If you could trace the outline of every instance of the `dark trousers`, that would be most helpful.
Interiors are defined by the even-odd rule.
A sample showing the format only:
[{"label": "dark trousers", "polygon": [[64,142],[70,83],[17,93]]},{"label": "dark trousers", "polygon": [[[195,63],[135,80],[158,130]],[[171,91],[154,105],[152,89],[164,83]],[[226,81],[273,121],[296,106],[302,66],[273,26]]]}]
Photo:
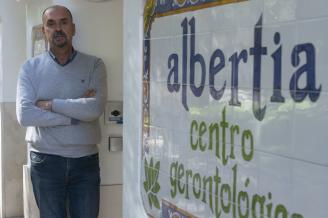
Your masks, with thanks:
[{"label": "dark trousers", "polygon": [[96,154],[79,158],[69,158],[53,155],[32,152],[30,153],[31,163],[31,177],[33,189],[37,204],[40,210],[40,218],[67,218],[67,204],[71,218],[97,218],[99,211],[100,174],[98,153]]}]

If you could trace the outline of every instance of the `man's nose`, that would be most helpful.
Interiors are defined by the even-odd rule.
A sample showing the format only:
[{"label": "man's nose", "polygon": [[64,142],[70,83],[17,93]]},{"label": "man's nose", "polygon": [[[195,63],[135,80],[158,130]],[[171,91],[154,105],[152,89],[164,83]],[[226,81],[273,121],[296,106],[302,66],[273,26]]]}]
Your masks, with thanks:
[{"label": "man's nose", "polygon": [[61,30],[62,30],[62,25],[59,23],[55,25],[55,27],[56,31]]}]

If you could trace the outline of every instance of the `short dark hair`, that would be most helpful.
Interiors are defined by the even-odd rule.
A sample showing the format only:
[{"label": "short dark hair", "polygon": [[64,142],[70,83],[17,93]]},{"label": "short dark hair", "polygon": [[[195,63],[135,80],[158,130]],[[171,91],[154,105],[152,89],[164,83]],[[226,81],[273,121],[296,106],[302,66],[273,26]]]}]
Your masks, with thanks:
[{"label": "short dark hair", "polygon": [[42,14],[42,21],[47,10],[52,9],[60,8],[64,8],[68,13],[72,21],[73,21],[73,17],[71,12],[67,7],[60,5],[54,5],[50,6],[45,9],[44,10]]}]

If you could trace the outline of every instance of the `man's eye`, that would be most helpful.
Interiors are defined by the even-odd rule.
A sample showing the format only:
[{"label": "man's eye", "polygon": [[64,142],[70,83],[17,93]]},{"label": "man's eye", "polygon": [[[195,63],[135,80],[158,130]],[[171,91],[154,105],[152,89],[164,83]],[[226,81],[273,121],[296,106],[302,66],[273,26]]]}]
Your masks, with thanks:
[{"label": "man's eye", "polygon": [[48,28],[49,27],[52,27],[56,24],[54,23],[50,22],[52,23],[47,23]]}]

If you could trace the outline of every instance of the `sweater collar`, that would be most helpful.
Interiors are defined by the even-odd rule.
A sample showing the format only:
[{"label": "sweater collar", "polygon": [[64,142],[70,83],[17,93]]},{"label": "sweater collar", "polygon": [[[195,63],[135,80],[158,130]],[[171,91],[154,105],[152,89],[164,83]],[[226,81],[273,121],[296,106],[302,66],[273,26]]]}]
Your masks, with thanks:
[{"label": "sweater collar", "polygon": [[56,57],[53,52],[49,49],[49,51],[48,52],[52,59],[58,64],[62,66],[64,66],[70,63],[75,57],[77,53],[77,51],[73,48],[72,47],[72,52],[66,63],[63,64],[59,63],[58,59]]}]

